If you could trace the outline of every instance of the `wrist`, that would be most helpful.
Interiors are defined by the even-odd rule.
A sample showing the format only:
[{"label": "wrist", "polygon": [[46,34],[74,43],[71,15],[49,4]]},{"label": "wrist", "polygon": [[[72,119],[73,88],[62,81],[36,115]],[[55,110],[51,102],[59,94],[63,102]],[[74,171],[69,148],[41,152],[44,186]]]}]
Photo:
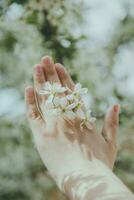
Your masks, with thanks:
[{"label": "wrist", "polygon": [[62,191],[72,200],[86,200],[90,198],[91,199],[104,199],[105,195],[110,197],[113,193],[119,195],[120,198],[122,194],[130,199],[131,195],[127,188],[123,185],[121,181],[113,174],[109,168],[100,161],[98,160],[93,160],[95,161],[90,161],[89,164],[88,168],[72,172],[69,176],[65,176],[63,182],[63,186]]},{"label": "wrist", "polygon": [[[86,194],[88,191],[89,190],[97,184],[102,183],[105,178],[106,180],[107,176],[110,176],[109,173],[111,174],[111,172],[107,166],[106,166],[100,161],[96,159],[95,159],[91,161],[88,161],[87,165],[85,167],[78,170],[74,170],[73,172],[68,174],[69,175],[64,176],[62,187],[62,191],[71,199],[73,200],[76,199],[83,199]],[[107,171],[108,169],[108,173]]]}]

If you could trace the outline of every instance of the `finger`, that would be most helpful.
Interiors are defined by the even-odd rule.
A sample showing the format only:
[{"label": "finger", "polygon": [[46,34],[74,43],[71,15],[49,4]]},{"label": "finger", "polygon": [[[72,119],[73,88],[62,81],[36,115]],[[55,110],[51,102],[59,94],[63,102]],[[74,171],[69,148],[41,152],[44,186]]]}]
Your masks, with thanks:
[{"label": "finger", "polygon": [[120,106],[118,105],[113,105],[115,106],[111,106],[113,107],[109,109],[105,117],[104,123],[102,131],[102,135],[106,141],[107,142],[112,142],[115,146],[116,141],[116,137],[118,129],[119,123],[119,118]]},{"label": "finger", "polygon": [[60,81],[57,74],[54,64],[53,59],[51,57],[47,56],[46,56],[42,58],[41,63],[42,63],[45,75],[47,81],[52,82],[50,83],[56,82],[60,83]]},{"label": "finger", "polygon": [[57,73],[61,82],[63,86],[69,86],[67,87],[73,90],[75,85],[71,78],[69,74],[65,69],[64,66],[59,63],[56,63],[55,66]]},{"label": "finger", "polygon": [[44,74],[43,67],[41,64],[37,64],[36,66],[35,64],[34,71],[34,83],[36,88],[39,89],[42,87],[45,82],[45,78]]},{"label": "finger", "polygon": [[26,88],[25,91],[25,96],[26,108],[26,112],[29,120],[34,120],[39,118],[40,116],[40,115],[37,108],[35,100],[34,91],[33,87],[30,86]]}]

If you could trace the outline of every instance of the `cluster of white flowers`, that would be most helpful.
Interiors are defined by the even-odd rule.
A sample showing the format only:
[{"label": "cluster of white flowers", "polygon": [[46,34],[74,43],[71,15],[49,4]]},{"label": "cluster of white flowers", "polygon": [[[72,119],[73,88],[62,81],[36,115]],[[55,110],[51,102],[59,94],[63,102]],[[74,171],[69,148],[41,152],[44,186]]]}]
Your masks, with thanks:
[{"label": "cluster of white flowers", "polygon": [[60,86],[62,85],[58,83],[54,83],[46,82],[42,89],[38,91],[39,95],[43,95],[45,98],[45,100],[42,106],[43,114],[48,113],[48,112],[54,115],[62,115],[64,118],[72,120],[72,119],[79,118],[81,121],[81,125],[80,123],[81,128],[85,125],[89,128],[91,128],[91,122],[93,123],[95,120],[95,118],[91,116],[91,110],[87,109],[82,98],[83,96],[87,94],[88,90],[87,88],[82,88],[81,84],[79,83],[76,84],[74,88],[74,90],[71,90],[67,87]]}]

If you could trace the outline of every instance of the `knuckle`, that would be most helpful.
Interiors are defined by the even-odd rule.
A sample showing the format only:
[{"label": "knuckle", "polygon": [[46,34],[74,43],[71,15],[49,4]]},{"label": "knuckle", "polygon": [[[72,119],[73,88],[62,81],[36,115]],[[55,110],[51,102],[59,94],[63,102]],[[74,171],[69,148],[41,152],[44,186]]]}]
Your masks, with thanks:
[{"label": "knuckle", "polygon": [[109,123],[112,128],[116,128],[118,125],[118,121],[115,119],[111,119],[110,118]]},{"label": "knuckle", "polygon": [[36,82],[40,83],[38,84],[43,84],[44,82],[44,80],[40,77],[36,79]]},{"label": "knuckle", "polygon": [[31,119],[37,119],[39,116],[37,109],[36,109],[35,105],[31,105],[33,106],[30,106],[28,114],[28,117]]},{"label": "knuckle", "polygon": [[42,75],[36,75],[35,78],[36,82],[41,83],[45,82],[44,81],[44,79]]}]

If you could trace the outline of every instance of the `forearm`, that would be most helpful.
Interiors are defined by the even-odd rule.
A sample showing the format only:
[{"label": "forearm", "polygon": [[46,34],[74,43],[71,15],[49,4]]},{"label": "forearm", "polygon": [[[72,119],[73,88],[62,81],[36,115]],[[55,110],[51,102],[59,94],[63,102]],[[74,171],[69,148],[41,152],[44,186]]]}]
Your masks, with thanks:
[{"label": "forearm", "polygon": [[118,200],[122,199],[127,200],[134,200],[134,196],[133,195],[128,189],[106,166],[99,161],[96,160],[94,163],[89,162],[90,168],[85,171],[82,170],[80,171],[73,172],[70,177],[68,176],[69,177],[66,176],[64,180],[64,191],[68,197],[72,200]]}]

